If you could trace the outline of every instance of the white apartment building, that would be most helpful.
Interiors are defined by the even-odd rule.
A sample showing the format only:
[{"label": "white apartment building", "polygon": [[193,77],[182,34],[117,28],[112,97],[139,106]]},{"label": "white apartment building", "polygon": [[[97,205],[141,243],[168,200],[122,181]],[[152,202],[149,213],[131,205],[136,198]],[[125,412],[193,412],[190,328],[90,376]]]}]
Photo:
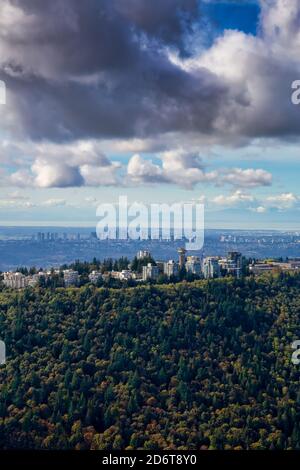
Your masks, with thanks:
[{"label": "white apartment building", "polygon": [[137,259],[140,259],[149,258],[151,255],[150,251],[144,250],[139,250],[136,255]]},{"label": "white apartment building", "polygon": [[143,266],[143,279],[144,281],[149,280],[155,280],[158,278],[159,274],[159,269],[157,266],[153,265],[150,263],[148,263],[147,266]]},{"label": "white apartment building", "polygon": [[36,274],[27,276],[19,272],[6,272],[8,273],[4,273],[4,278],[3,282],[5,286],[14,289],[20,289],[28,287],[33,287],[37,286],[41,277],[46,277],[46,274],[44,272],[40,272]]},{"label": "white apartment building", "polygon": [[94,284],[98,284],[97,283],[101,278],[102,280],[102,276],[101,272],[96,271],[92,271],[89,275],[88,278],[89,276],[89,281]]},{"label": "white apartment building", "polygon": [[169,277],[173,276],[177,276],[179,273],[179,264],[177,263],[173,260],[169,260],[168,262],[164,263],[164,274]]},{"label": "white apartment building", "polygon": [[29,276],[26,278],[28,283],[29,288],[30,287],[34,287],[38,285],[41,278],[47,278],[48,276],[43,272],[39,272],[39,273]]},{"label": "white apartment building", "polygon": [[28,286],[28,278],[23,274],[19,272],[8,272],[4,273],[4,278],[3,282],[5,286],[14,289],[20,289],[24,288]]},{"label": "white apartment building", "polygon": [[73,286],[77,286],[79,282],[79,275],[78,271],[70,270],[64,270],[63,273],[65,286],[68,287]]},{"label": "white apartment building", "polygon": [[186,271],[195,275],[200,275],[201,273],[201,261],[199,257],[195,256],[188,256],[185,265]]},{"label": "white apartment building", "polygon": [[129,280],[133,278],[134,277],[134,273],[130,270],[122,270],[119,274],[119,279],[122,280]]},{"label": "white apartment building", "polygon": [[203,266],[203,274],[205,279],[215,278],[220,276],[220,268],[219,259],[216,257],[208,257],[204,259]]}]

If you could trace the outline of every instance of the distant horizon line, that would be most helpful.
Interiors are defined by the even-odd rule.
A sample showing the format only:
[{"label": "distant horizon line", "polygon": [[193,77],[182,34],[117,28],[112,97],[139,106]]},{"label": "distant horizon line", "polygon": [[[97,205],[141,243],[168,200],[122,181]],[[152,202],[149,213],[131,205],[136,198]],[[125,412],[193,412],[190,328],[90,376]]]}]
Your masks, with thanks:
[{"label": "distant horizon line", "polygon": [[[66,225],[61,222],[54,221],[56,222],[54,224],[44,223],[38,224],[34,223],[20,224],[15,225],[11,223],[4,222],[0,223],[0,231],[3,229],[25,229],[27,228],[34,229],[88,229],[92,231],[96,231],[95,225],[90,224],[78,223],[74,223]],[[207,226],[204,230],[213,230],[240,231],[242,232],[247,231],[258,232],[256,231],[271,232],[275,231],[280,232],[300,232],[300,225],[298,228],[284,227],[286,228],[278,227],[270,227],[266,228],[262,227],[251,228],[247,227],[239,227],[211,226]]]}]

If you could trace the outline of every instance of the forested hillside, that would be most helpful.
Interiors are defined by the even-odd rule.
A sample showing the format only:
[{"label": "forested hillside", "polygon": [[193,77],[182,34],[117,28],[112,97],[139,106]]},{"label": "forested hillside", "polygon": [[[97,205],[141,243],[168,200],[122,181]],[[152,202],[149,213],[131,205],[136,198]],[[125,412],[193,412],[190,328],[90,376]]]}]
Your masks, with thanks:
[{"label": "forested hillside", "polygon": [[99,289],[90,286],[77,289],[40,289],[15,292],[6,290],[0,291],[0,338],[7,344],[7,365],[0,368],[0,448],[85,449],[206,449],[275,449],[300,448],[300,367],[291,363],[291,342],[299,337],[300,275],[237,280],[228,279],[161,286],[147,286],[128,289]]}]

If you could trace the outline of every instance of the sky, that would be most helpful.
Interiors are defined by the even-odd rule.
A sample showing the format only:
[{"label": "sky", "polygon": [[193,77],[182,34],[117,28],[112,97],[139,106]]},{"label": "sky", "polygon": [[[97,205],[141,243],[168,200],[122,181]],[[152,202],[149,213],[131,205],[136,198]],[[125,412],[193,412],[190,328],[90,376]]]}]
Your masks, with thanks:
[{"label": "sky", "polygon": [[97,225],[96,208],[101,203],[117,203],[119,195],[127,195],[129,202],[167,203],[195,201],[205,203],[206,228],[279,229],[300,230],[299,152],[300,108],[291,102],[292,83],[300,77],[300,2],[296,0],[218,1],[204,0],[88,0],[81,2],[75,0],[2,0],[0,4],[0,78],[6,89],[6,104],[0,104],[0,225]]}]

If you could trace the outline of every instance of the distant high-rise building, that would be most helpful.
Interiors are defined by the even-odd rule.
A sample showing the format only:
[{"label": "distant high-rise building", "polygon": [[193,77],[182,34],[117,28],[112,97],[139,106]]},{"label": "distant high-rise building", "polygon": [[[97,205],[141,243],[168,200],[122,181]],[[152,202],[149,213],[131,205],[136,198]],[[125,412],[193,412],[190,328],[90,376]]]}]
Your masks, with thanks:
[{"label": "distant high-rise building", "polygon": [[151,254],[150,251],[144,250],[139,250],[136,255],[137,259],[141,259],[150,258]]},{"label": "distant high-rise building", "polygon": [[148,263],[147,266],[143,266],[143,280],[145,281],[150,279],[151,280],[155,280],[158,278],[159,274],[159,268],[156,266],[150,263]]},{"label": "distant high-rise building", "polygon": [[134,276],[133,272],[131,270],[127,269],[128,270],[122,270],[119,274],[119,279],[122,280],[129,280],[133,278]]},{"label": "distant high-rise building", "polygon": [[46,278],[47,277],[45,273],[43,272],[39,272],[39,273],[27,276],[19,272],[6,272],[8,273],[4,273],[4,277],[3,282],[5,286],[14,289],[22,289],[28,287],[34,287],[38,285],[39,281],[42,277]]},{"label": "distant high-rise building", "polygon": [[180,269],[184,267],[185,266],[186,258],[186,249],[184,248],[180,248],[177,250],[179,257],[179,267]]},{"label": "distant high-rise building", "polygon": [[97,283],[101,278],[102,280],[102,276],[101,272],[96,271],[92,271],[89,275],[89,279],[91,283],[96,284],[97,284]]},{"label": "distant high-rise building", "polygon": [[25,275],[19,272],[14,272],[16,273],[10,272],[6,272],[8,273],[4,273],[4,278],[3,282],[5,286],[14,289],[20,289],[24,288],[28,286],[28,281]]},{"label": "distant high-rise building", "polygon": [[200,275],[201,273],[201,261],[199,257],[195,256],[188,256],[187,259],[185,266],[186,267],[186,271],[195,275]]},{"label": "distant high-rise building", "polygon": [[70,270],[65,270],[63,271],[64,279],[65,287],[76,286],[79,284],[79,275],[78,271]]},{"label": "distant high-rise building", "polygon": [[219,259],[215,257],[207,257],[204,259],[203,266],[203,274],[205,278],[206,279],[215,278],[220,276],[220,268]]},{"label": "distant high-rise building", "polygon": [[37,236],[37,240],[40,242],[43,242],[45,239],[45,234],[42,232],[38,232]]},{"label": "distant high-rise building", "polygon": [[227,259],[228,265],[227,269],[229,273],[235,275],[238,279],[241,275],[242,263],[242,256],[240,252],[232,251],[228,253]]},{"label": "distant high-rise building", "polygon": [[179,264],[177,263],[173,260],[169,260],[168,262],[164,263],[164,274],[169,277],[173,276],[177,276],[179,272]]}]

